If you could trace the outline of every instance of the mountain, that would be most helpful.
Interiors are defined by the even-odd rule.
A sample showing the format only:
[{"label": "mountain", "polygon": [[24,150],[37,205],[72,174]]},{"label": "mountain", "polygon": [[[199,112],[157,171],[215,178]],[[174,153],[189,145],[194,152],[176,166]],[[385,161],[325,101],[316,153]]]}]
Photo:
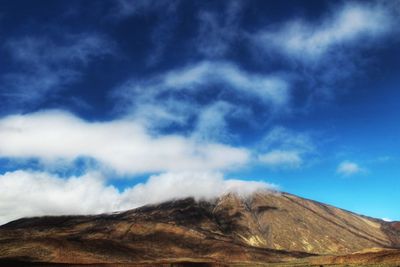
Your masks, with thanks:
[{"label": "mountain", "polygon": [[288,262],[341,263],[348,261],[355,263],[365,261],[371,262],[380,255],[381,262],[400,262],[400,222],[392,223],[360,215],[324,204],[302,198],[287,193],[271,192],[256,192],[244,198],[231,193],[210,201],[196,201],[191,198],[176,200],[117,213],[88,216],[63,216],[24,218],[11,222],[0,227],[0,259],[10,264],[24,262],[87,264],[109,263],[160,264],[187,262],[209,264],[248,264],[272,262],[284,264]]}]

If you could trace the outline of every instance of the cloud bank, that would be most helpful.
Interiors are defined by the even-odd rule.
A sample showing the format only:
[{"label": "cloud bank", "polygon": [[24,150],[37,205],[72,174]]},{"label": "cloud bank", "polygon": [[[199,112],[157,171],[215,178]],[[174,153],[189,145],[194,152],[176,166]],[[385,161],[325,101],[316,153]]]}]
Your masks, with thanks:
[{"label": "cloud bank", "polygon": [[0,175],[0,225],[9,221],[23,217],[49,215],[84,214],[94,214],[119,211],[135,208],[146,204],[157,203],[169,200],[190,197],[197,199],[212,199],[225,193],[232,192],[245,196],[259,190],[275,189],[275,186],[264,182],[246,181],[233,179],[225,180],[222,174],[213,172],[199,173],[184,172],[180,173],[167,173],[151,176],[146,183],[141,183],[131,187],[125,188],[122,192],[117,190],[114,186],[106,184],[106,179],[99,173],[88,173],[82,176],[73,176],[64,179],[47,173],[18,170]]}]

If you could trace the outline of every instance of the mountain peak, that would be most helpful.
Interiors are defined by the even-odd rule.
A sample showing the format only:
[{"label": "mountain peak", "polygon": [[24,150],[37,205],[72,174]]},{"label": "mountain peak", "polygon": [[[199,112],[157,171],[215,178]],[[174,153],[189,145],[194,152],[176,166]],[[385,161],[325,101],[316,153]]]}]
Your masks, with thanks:
[{"label": "mountain peak", "polygon": [[[115,261],[120,262],[138,262],[153,259],[187,258],[227,262],[232,261],[284,261],[316,254],[327,255],[347,254],[373,248],[394,248],[400,246],[400,229],[398,222],[390,223],[349,212],[332,206],[298,197],[284,192],[264,191],[245,196],[232,193],[210,200],[196,200],[192,198],[178,199],[117,213],[88,216],[67,216],[30,218],[18,220],[0,227],[0,241],[3,245],[1,255],[11,257],[29,257],[37,261],[54,262],[71,262],[90,263]],[[68,255],[60,253],[60,247],[68,248]],[[36,247],[41,249],[25,249]]]}]

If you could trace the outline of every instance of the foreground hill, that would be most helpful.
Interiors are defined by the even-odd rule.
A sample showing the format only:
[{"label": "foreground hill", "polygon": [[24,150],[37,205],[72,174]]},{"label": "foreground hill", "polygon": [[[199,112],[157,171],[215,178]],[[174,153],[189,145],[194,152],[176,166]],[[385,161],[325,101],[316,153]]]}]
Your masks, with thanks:
[{"label": "foreground hill", "polygon": [[210,201],[195,202],[192,198],[167,202],[118,213],[89,216],[66,216],[27,218],[14,221],[0,227],[0,259],[10,261],[87,264],[110,263],[167,263],[190,262],[221,264],[279,263],[296,262],[302,263],[329,264],[352,262],[357,263],[400,263],[400,252],[394,248],[400,248],[400,224],[387,222],[359,215],[327,205],[285,193],[267,192],[259,192],[245,198],[232,194]]}]

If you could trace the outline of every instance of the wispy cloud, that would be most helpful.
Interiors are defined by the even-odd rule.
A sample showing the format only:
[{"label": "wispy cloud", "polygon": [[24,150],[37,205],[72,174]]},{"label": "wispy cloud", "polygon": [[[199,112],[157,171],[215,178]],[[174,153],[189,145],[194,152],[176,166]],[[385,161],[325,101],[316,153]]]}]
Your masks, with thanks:
[{"label": "wispy cloud", "polygon": [[195,139],[202,140],[217,140],[228,141],[232,137],[227,124],[226,117],[231,116],[235,116],[235,106],[232,105],[223,101],[218,101],[202,109],[198,117],[197,122],[192,134]]},{"label": "wispy cloud", "polygon": [[349,176],[357,174],[364,173],[365,171],[364,169],[360,167],[357,163],[349,161],[342,161],[337,168],[337,173],[345,176]]},{"label": "wispy cloud", "polygon": [[151,13],[156,13],[169,12],[175,10],[179,4],[180,1],[176,0],[138,0],[134,1],[124,0],[118,0],[114,1],[113,0],[114,6],[112,10],[112,17],[118,19],[122,19],[133,16],[145,16]]},{"label": "wispy cloud", "polygon": [[244,3],[243,1],[228,1],[226,6],[223,12],[201,10],[198,15],[199,25],[198,33],[193,44],[201,54],[207,57],[221,57],[228,53],[233,42],[238,38],[240,38],[241,32],[239,29],[240,23],[241,13]]},{"label": "wispy cloud", "polygon": [[32,216],[78,214],[95,214],[136,208],[145,204],[156,203],[177,198],[192,197],[199,199],[208,199],[217,197],[224,193],[233,192],[244,195],[260,190],[275,189],[275,186],[263,182],[245,181],[233,179],[225,179],[221,173],[192,173],[188,172],[180,173],[166,173],[159,175],[151,176],[148,181],[128,188],[121,192],[111,185],[107,185],[104,177],[98,173],[88,173],[81,176],[74,176],[63,178],[44,172],[17,171],[0,174],[0,225],[9,221],[23,217]]},{"label": "wispy cloud", "polygon": [[260,32],[256,35],[255,39],[260,45],[264,44],[265,49],[275,48],[279,51],[294,57],[300,58],[305,60],[316,59],[327,53],[332,49],[343,44],[348,44],[366,37],[373,38],[388,32],[391,27],[391,15],[386,9],[379,5],[369,3],[359,4],[350,3],[337,10],[330,16],[326,17],[321,21],[315,24],[309,23],[302,20],[291,21],[278,30],[264,31]]},{"label": "wispy cloud", "polygon": [[287,81],[277,75],[265,75],[247,72],[236,65],[228,62],[207,62],[207,61],[179,70],[170,72],[165,76],[164,83],[167,87],[179,90],[183,90],[198,89],[198,85],[217,84],[227,85],[228,89],[233,90],[246,96],[252,96],[272,105],[280,105],[285,104],[288,99],[289,93],[289,89]]},{"label": "wispy cloud", "polygon": [[[188,115],[187,109],[177,109],[177,104],[169,105],[169,100],[173,102],[178,99],[183,106],[186,102],[182,95],[186,97],[189,102],[191,107],[196,107],[196,96],[201,96],[202,92],[206,91],[208,87],[212,86],[216,87],[213,93],[214,97],[208,99],[211,101],[218,101],[223,92],[229,92],[234,94],[237,98],[258,101],[273,109],[285,108],[288,101],[290,88],[286,80],[278,75],[266,75],[248,72],[240,68],[233,63],[225,62],[206,61],[181,68],[164,73],[146,80],[140,80],[132,79],[116,89],[114,95],[138,112],[140,113],[144,105],[157,106],[156,112],[164,117],[179,120]],[[197,112],[196,108],[188,112]],[[179,113],[183,110],[183,114]]]},{"label": "wispy cloud", "polygon": [[79,64],[86,65],[92,58],[112,53],[112,45],[102,37],[100,35],[82,34],[73,35],[71,34],[66,34],[62,36],[62,41],[57,41],[50,39],[47,35],[46,37],[30,36],[9,40],[5,45],[14,59],[19,63],[26,64],[29,66],[43,68],[51,66],[58,67],[68,65]]},{"label": "wispy cloud", "polygon": [[299,151],[290,151],[275,150],[268,152],[259,156],[259,160],[264,164],[271,167],[284,167],[295,168],[300,166],[303,162]]},{"label": "wispy cloud", "polygon": [[263,164],[272,168],[297,168],[302,166],[304,162],[304,157],[309,158],[315,151],[315,146],[309,135],[305,133],[297,133],[282,127],[275,127],[268,133],[266,135],[260,145],[258,159]]},{"label": "wispy cloud", "polygon": [[134,1],[124,0],[112,1],[113,5],[111,11],[108,15],[113,21],[120,22],[130,18],[142,18],[147,16],[151,16],[156,19],[155,25],[149,33],[151,46],[149,48],[148,54],[145,61],[146,67],[152,67],[158,64],[163,58],[167,47],[171,39],[173,39],[175,33],[175,29],[178,23],[178,17],[177,12],[180,5],[181,1],[177,0],[138,0]]},{"label": "wispy cloud", "polygon": [[[352,2],[335,6],[319,18],[309,22],[306,18],[293,18],[279,24],[270,25],[249,35],[254,45],[252,49],[263,53],[262,59],[276,61],[285,65],[285,71],[296,77],[291,85],[305,91],[306,99],[301,105],[303,110],[307,110],[320,104],[333,99],[338,95],[345,93],[353,86],[356,80],[369,78],[363,76],[370,67],[370,63],[374,60],[373,56],[362,52],[379,46],[388,40],[399,39],[395,25],[398,24],[396,14],[383,2]],[[258,58],[260,53],[256,53]]]},{"label": "wispy cloud", "polygon": [[171,135],[153,136],[141,125],[133,121],[123,119],[106,122],[87,122],[67,113],[59,111],[49,111],[32,114],[8,116],[0,120],[0,156],[12,158],[36,158],[49,163],[58,159],[73,161],[80,157],[88,157],[96,160],[105,166],[121,174],[132,174],[171,171],[201,171],[220,170],[232,168],[245,164],[248,160],[249,153],[246,149],[208,142],[198,142],[190,138],[178,135]]},{"label": "wispy cloud", "polygon": [[1,86],[0,93],[5,99],[5,103],[9,102],[15,107],[20,107],[38,104],[60,91],[66,89],[66,85],[70,84],[80,79],[82,73],[82,69],[86,66],[95,58],[102,57],[113,53],[113,45],[107,40],[99,35],[93,34],[81,34],[75,35],[65,34],[60,37],[63,41],[56,41],[57,38],[34,36],[27,36],[19,38],[10,39],[5,43],[4,48],[8,51],[16,66],[12,72],[5,73],[1,78]]}]

